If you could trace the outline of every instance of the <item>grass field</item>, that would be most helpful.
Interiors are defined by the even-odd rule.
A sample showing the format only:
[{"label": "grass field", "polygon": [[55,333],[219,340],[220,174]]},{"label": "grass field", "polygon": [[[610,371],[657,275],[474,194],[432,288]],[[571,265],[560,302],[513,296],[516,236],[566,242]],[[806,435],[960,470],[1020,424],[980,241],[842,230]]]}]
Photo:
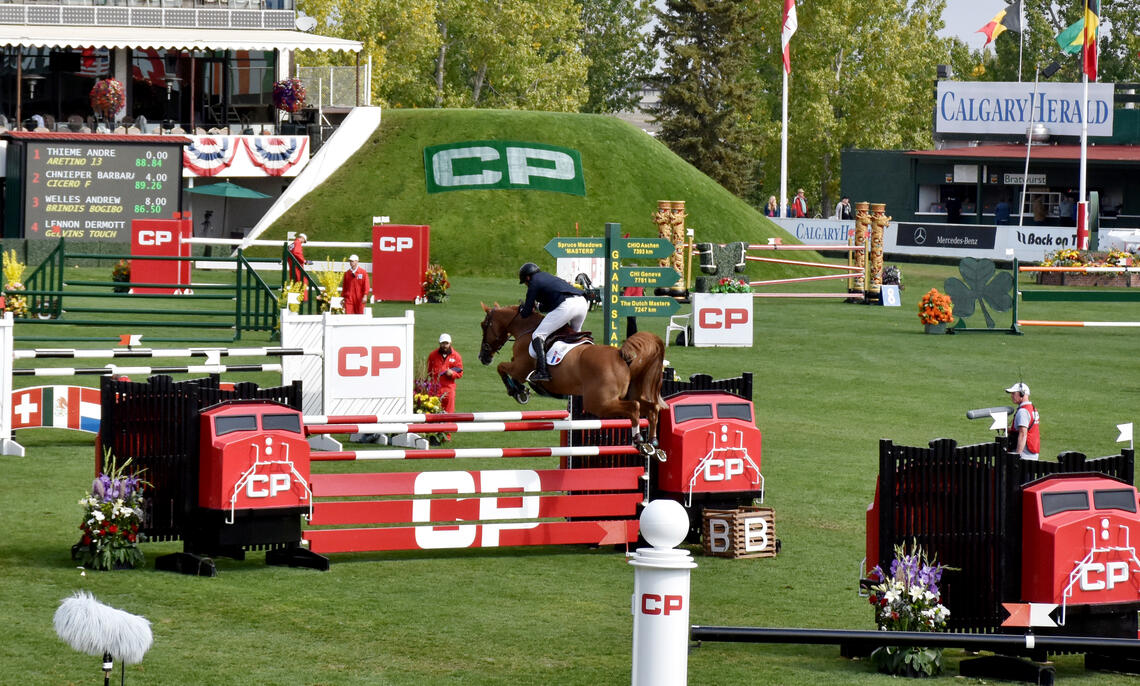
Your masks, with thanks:
[{"label": "grass field", "polygon": [[[55,637],[50,620],[61,599],[82,588],[109,604],[145,616],[154,624],[155,644],[141,665],[127,668],[127,684],[392,684],[621,684],[629,681],[633,571],[619,552],[578,547],[336,555],[330,572],[265,567],[259,552],[242,562],[219,560],[220,576],[208,580],[146,570],[80,573],[67,554],[78,536],[79,500],[92,478],[93,446],[86,434],[26,430],[17,437],[29,449],[26,458],[2,458],[5,476],[0,487],[0,611],[10,635],[0,646],[5,682],[49,686],[97,683],[100,660],[74,652]],[[925,336],[915,313],[919,295],[957,271],[951,266],[904,264],[903,308],[877,308],[829,302],[758,301],[754,347],[746,349],[668,348],[667,357],[682,377],[699,371],[719,377],[755,372],[757,423],[764,435],[762,467],[784,552],[775,559],[733,561],[696,556],[691,599],[692,623],[872,629],[871,609],[855,592],[864,538],[864,511],[873,496],[879,438],[917,446],[942,436],[973,443],[991,439],[986,422],[965,420],[965,410],[1007,403],[1003,388],[1021,378],[1030,385],[1042,418],[1043,454],[1079,449],[1092,457],[1116,453],[1116,424],[1137,419],[1136,333],[1127,329],[1033,329],[1023,336],[992,334]],[[705,644],[690,653],[689,684],[888,684],[864,662],[843,660],[835,647]],[[523,292],[512,280],[457,276],[447,303],[417,307],[416,357],[424,358],[441,330],[449,332],[466,363],[456,403],[460,411],[512,409],[496,374],[476,361],[482,301],[514,302]],[[1030,303],[1021,316],[1037,319],[1136,319],[1111,304]],[[1066,684],[1135,684],[1135,678],[1084,672],[1081,657],[1058,658],[1058,676]],[[535,436],[457,434],[453,447],[524,444]],[[145,544],[147,558],[180,549],[177,543]],[[377,315],[403,313],[407,304],[376,304]],[[481,461],[436,468],[494,468],[503,462]],[[665,320],[640,319],[641,328],[662,334]],[[954,675],[962,652],[949,650],[948,673]],[[534,399],[529,408],[557,408],[556,401]],[[602,330],[596,311],[586,327]],[[268,340],[245,337],[242,346]],[[269,374],[248,377],[270,384]],[[325,463],[320,470],[345,471]]]}]

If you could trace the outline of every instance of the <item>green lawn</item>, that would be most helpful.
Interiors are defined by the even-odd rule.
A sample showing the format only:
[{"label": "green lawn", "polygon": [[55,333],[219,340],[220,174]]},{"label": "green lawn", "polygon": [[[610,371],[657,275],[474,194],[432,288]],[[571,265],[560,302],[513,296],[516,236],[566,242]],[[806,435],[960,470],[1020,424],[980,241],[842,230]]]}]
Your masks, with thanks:
[{"label": "green lawn", "polygon": [[[55,637],[50,620],[60,600],[82,588],[106,602],[152,621],[156,643],[141,665],[128,668],[128,684],[583,684],[629,683],[633,570],[618,552],[577,547],[336,555],[330,572],[265,567],[260,552],[243,562],[219,560],[220,577],[205,579],[145,570],[81,575],[67,554],[78,535],[79,500],[92,478],[93,445],[89,435],[27,430],[17,437],[29,449],[26,458],[4,458],[0,536],[0,615],[9,623],[9,639],[0,644],[7,682],[50,686],[97,683],[100,659],[74,652]],[[1140,391],[1133,366],[1137,333],[1128,329],[1032,329],[1023,336],[992,334],[925,336],[915,313],[919,296],[957,271],[946,265],[904,264],[903,308],[882,308],[820,301],[757,301],[755,343],[748,349],[669,348],[666,356],[682,377],[701,371],[721,378],[750,370],[756,375],[756,422],[764,434],[763,469],[783,551],[777,559],[727,560],[700,556],[692,575],[692,623],[864,629],[873,627],[870,608],[855,592],[864,538],[864,512],[873,495],[879,438],[917,446],[940,436],[971,443],[990,439],[986,421],[966,421],[965,410],[1007,403],[1003,388],[1021,378],[1029,384],[1042,417],[1043,454],[1077,449],[1093,457],[1117,452],[1115,424],[1136,420]],[[835,647],[705,644],[690,653],[689,684],[886,684],[865,662],[841,659]],[[444,330],[467,361],[456,404],[459,411],[512,409],[495,372],[476,362],[482,301],[515,302],[523,292],[513,280],[458,276],[446,304],[417,306],[416,357],[424,357]],[[1111,304],[1029,303],[1021,316],[1036,319],[1136,319]],[[1084,672],[1079,656],[1058,658],[1058,676],[1068,684],[1135,684],[1135,678]],[[462,434],[451,445],[465,447],[543,440],[534,436]],[[148,558],[179,549],[179,543],[145,544]],[[373,309],[379,315],[402,313],[410,305],[384,302]],[[501,460],[441,465],[465,469],[504,466]],[[665,321],[641,319],[642,328],[663,333]],[[954,674],[962,651],[950,650],[948,672]],[[534,399],[529,408],[557,408],[555,400]],[[600,315],[594,312],[586,327],[601,331]],[[239,345],[267,342],[269,338],[248,336]],[[272,383],[272,374],[247,377]]]}]

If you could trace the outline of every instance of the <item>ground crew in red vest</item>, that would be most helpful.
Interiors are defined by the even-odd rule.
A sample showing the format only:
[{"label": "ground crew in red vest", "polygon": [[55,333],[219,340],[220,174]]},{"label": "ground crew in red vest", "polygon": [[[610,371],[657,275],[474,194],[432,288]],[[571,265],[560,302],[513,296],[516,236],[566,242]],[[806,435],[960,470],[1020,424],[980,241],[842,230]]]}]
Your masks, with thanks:
[{"label": "ground crew in red vest", "polygon": [[1029,399],[1030,389],[1026,384],[1019,382],[1005,390],[1017,405],[1010,428],[1010,436],[1016,438],[1016,449],[1010,452],[1017,452],[1022,459],[1033,460],[1039,460],[1040,448],[1039,414]]},{"label": "ground crew in red vest", "polygon": [[349,258],[349,269],[345,272],[342,282],[341,295],[343,299],[345,314],[364,314],[364,306],[369,290],[369,279],[367,271],[359,265],[359,257],[353,253]]}]

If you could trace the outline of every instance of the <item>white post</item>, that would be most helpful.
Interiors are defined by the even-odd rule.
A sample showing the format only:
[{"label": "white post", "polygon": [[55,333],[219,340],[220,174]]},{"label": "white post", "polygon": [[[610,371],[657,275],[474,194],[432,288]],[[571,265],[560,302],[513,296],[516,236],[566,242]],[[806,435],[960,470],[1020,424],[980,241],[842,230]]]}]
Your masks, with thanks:
[{"label": "white post", "polygon": [[787,216],[787,158],[788,136],[787,128],[788,112],[788,70],[782,70],[783,74],[782,84],[782,121],[781,144],[780,179],[779,216],[782,218]]},{"label": "white post", "polygon": [[628,563],[635,567],[634,591],[631,610],[633,615],[632,686],[684,686],[687,682],[690,570],[696,566],[688,551],[675,549],[684,539],[689,527],[688,513],[675,501],[662,499],[648,503],[640,518],[640,533],[653,548],[639,548]]},{"label": "white post", "polygon": [[1077,221],[1078,250],[1087,250],[1089,246],[1089,225],[1087,187],[1087,171],[1088,107],[1088,74],[1083,73],[1083,93],[1080,107],[1081,119],[1081,135],[1079,185],[1079,196]]},{"label": "white post", "polygon": [[24,448],[14,441],[12,437],[12,402],[13,382],[12,372],[14,356],[14,321],[12,312],[4,312],[0,320],[0,455],[17,456],[23,457],[25,453]]}]

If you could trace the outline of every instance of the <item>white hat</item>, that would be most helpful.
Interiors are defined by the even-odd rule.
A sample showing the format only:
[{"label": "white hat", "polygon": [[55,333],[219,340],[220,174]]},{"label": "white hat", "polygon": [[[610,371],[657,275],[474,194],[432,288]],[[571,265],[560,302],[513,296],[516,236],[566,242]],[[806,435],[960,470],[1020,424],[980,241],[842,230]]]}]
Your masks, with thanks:
[{"label": "white hat", "polygon": [[307,235],[304,233],[300,233],[296,235],[300,238],[304,241],[307,241]]},{"label": "white hat", "polygon": [[1025,383],[1019,382],[1004,390],[1008,393],[1019,393],[1026,396],[1030,395],[1030,389]]},{"label": "white hat", "polygon": [[348,257],[350,261],[359,261],[358,255],[356,254],[352,254]]},{"label": "white hat", "polygon": [[446,333],[442,333],[439,337],[439,343],[451,343],[451,339],[450,335]]}]

